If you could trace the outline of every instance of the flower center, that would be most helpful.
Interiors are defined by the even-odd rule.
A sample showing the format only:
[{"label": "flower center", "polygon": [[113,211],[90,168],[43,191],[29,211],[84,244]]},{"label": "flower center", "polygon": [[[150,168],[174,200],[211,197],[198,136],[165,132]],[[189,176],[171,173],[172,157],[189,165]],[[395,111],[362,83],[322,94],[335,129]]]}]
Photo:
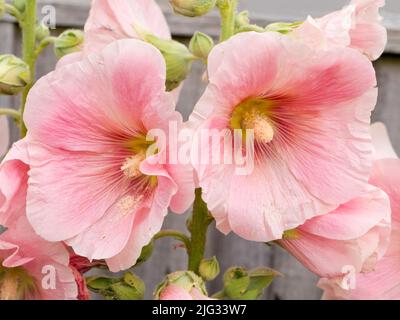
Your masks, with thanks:
[{"label": "flower center", "polygon": [[232,129],[238,129],[242,130],[244,140],[246,137],[246,130],[253,130],[255,139],[258,143],[266,144],[272,141],[274,137],[274,126],[270,116],[271,112],[272,102],[265,99],[255,98],[257,99],[250,99],[246,100],[237,106],[234,110],[230,122]]},{"label": "flower center", "polygon": [[0,261],[0,300],[24,300],[28,298],[33,296],[36,290],[35,279],[30,276],[24,269],[20,267],[14,268],[6,268],[2,266]]},{"label": "flower center", "polygon": [[140,170],[140,164],[145,160],[145,156],[142,152],[131,157],[127,158],[121,168],[121,169],[126,177],[131,178],[136,178],[143,174]]},{"label": "flower center", "polygon": [[132,154],[132,156],[127,157],[121,167],[121,170],[127,178],[135,179],[139,177],[144,175],[140,170],[140,166],[142,162],[146,159],[146,157],[148,150],[155,142],[154,140],[147,140],[145,136],[139,136],[127,142],[125,146]]}]

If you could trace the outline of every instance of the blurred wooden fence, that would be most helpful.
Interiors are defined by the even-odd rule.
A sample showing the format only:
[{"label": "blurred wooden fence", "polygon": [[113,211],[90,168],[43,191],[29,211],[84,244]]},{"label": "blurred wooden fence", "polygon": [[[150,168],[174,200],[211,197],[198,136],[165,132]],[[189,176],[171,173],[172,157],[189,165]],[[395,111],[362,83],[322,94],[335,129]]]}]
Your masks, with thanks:
[{"label": "blurred wooden fence", "polygon": [[[321,293],[315,286],[317,278],[305,269],[296,261],[276,246],[267,246],[263,244],[246,242],[233,235],[223,236],[210,227],[207,256],[217,255],[223,271],[231,266],[242,266],[250,268],[261,266],[267,266],[282,272],[285,276],[275,281],[265,293],[265,299],[319,299]],[[386,54],[375,64],[377,72],[380,91],[378,106],[374,114],[374,121],[382,121],[388,125],[391,137],[397,149],[400,153],[400,55],[400,22],[390,18],[386,23],[389,28],[389,42]],[[169,240],[158,241],[154,254],[149,262],[135,270],[148,284],[147,297],[150,298],[153,289],[168,272],[186,269],[186,259],[185,252],[181,249],[175,248],[176,242]],[[48,0],[39,2],[39,14],[42,6],[47,4],[54,5],[56,9],[57,27],[56,33],[68,28],[82,28],[87,17],[89,8],[89,0]],[[163,7],[172,31],[173,35],[183,41],[187,41],[194,31],[200,30],[217,38],[219,30],[219,24],[217,15],[210,15],[202,18],[190,19],[173,15],[169,8]],[[204,70],[202,65],[195,64],[193,71],[186,83],[178,107],[179,111],[187,118],[196,102],[204,90],[204,85],[200,80]],[[21,36],[17,27],[12,19],[7,19],[0,22],[0,53],[20,53]],[[50,48],[44,52],[38,63],[38,76],[42,76],[52,70],[56,61]],[[178,216],[170,215],[165,224],[165,228],[184,229],[186,216]],[[0,97],[0,107],[18,107],[18,98]],[[282,20],[282,17],[269,17],[256,17],[255,22],[264,25],[270,22]],[[221,277],[208,288],[212,294],[221,288]],[[13,126],[12,131],[14,140],[18,138],[18,131]],[[293,20],[289,17],[285,17],[288,21]]]}]

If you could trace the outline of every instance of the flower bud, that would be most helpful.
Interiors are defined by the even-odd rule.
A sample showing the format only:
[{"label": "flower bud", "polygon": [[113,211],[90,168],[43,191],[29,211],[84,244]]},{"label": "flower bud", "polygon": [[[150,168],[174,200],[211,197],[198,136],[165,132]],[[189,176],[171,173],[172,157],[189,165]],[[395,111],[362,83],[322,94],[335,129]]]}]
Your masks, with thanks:
[{"label": "flower bud", "polygon": [[27,0],[12,0],[12,4],[19,12],[23,13],[25,11],[26,1]]},{"label": "flower bud", "polygon": [[250,277],[246,269],[238,267],[235,267],[228,269],[223,278],[224,288],[224,292],[226,296],[230,299],[240,299],[242,295],[246,292],[248,287],[250,283]]},{"label": "flower bud", "polygon": [[196,32],[192,38],[189,45],[189,50],[197,57],[206,61],[210,52],[214,46],[214,42],[212,38],[205,34],[201,32]]},{"label": "flower bud", "polygon": [[173,40],[169,40],[161,39],[151,34],[147,33],[142,33],[143,39],[157,48],[162,54],[164,58],[166,63],[167,73],[166,85],[167,91],[171,91],[179,86],[182,81],[185,80],[191,69],[192,64],[194,57],[190,52],[186,46],[178,42]]},{"label": "flower bud", "polygon": [[39,23],[36,27],[36,39],[39,41],[41,41],[47,37],[50,36],[50,32],[49,28],[46,24],[42,22],[43,23]]},{"label": "flower bud", "polygon": [[58,36],[55,40],[54,45],[55,55],[59,58],[71,53],[76,52],[81,50],[83,42],[84,36],[82,31],[73,29],[65,31]]},{"label": "flower bud", "polygon": [[235,20],[235,33],[247,32],[251,31],[260,32],[265,32],[264,28],[258,26],[250,23],[249,12],[247,11],[243,11],[236,15]]},{"label": "flower bud", "polygon": [[13,55],[7,54],[5,55],[0,55],[0,94],[7,95],[13,95],[17,94],[23,90],[27,86],[31,80],[30,72],[29,67],[24,61],[18,58]]},{"label": "flower bud", "polygon": [[268,25],[265,29],[265,31],[274,32],[278,32],[283,34],[287,34],[291,32],[302,24],[304,22],[300,22],[288,23],[279,22],[277,23],[273,23]]},{"label": "flower bud", "polygon": [[133,274],[128,272],[121,279],[102,277],[90,277],[85,280],[89,289],[104,296],[108,300],[141,300],[144,298],[145,288],[145,284],[140,278]]},{"label": "flower bud", "polygon": [[172,6],[175,13],[185,16],[190,17],[194,17],[201,16],[207,13],[214,8],[216,4],[216,0],[169,0]]},{"label": "flower bud", "polygon": [[5,12],[6,8],[5,10],[5,0],[0,0],[0,19],[4,16]]},{"label": "flower bud", "polygon": [[277,276],[281,276],[280,272],[267,268],[259,268],[250,271],[249,274],[250,278],[250,282],[248,287],[245,293],[241,296],[240,300],[254,300],[258,299],[263,295],[264,291],[272,282]]},{"label": "flower bud", "polygon": [[207,295],[207,293],[204,282],[201,278],[194,273],[190,271],[180,271],[167,275],[164,281],[160,284],[159,284],[154,293],[155,298],[158,299],[160,298],[160,295],[164,289],[171,285],[179,286],[186,291],[189,292],[193,289],[199,290],[201,294]]},{"label": "flower bud", "polygon": [[218,261],[216,257],[214,256],[213,258],[209,259],[203,259],[200,264],[199,269],[199,273],[204,280],[207,281],[211,281],[213,280],[219,275],[220,271],[220,266]]}]

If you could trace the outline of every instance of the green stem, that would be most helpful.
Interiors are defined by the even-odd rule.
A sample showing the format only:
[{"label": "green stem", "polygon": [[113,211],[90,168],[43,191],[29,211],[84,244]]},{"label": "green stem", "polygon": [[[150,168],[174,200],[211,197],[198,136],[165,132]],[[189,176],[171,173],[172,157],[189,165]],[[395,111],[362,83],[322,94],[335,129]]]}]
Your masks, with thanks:
[{"label": "green stem", "polygon": [[[27,86],[22,93],[22,99],[20,111],[21,111],[21,119],[23,119],[23,115],[25,108],[27,97],[29,92],[33,85],[35,77],[35,69],[36,57],[35,53],[36,37],[36,0],[27,0],[25,3],[25,9],[23,22],[22,27],[22,37],[23,55],[23,59],[28,65],[30,69],[31,75],[31,82]],[[27,130],[25,124],[21,120],[21,138],[25,137]]]},{"label": "green stem", "polygon": [[217,5],[220,11],[221,19],[221,29],[220,42],[222,42],[229,39],[230,37],[234,35],[235,27],[235,17],[237,9],[238,4],[238,0],[218,0]]},{"label": "green stem", "polygon": [[186,248],[189,248],[190,246],[190,241],[189,237],[182,233],[178,231],[174,230],[162,230],[154,236],[154,238],[155,240],[168,237],[174,238],[180,241],[184,244]]},{"label": "green stem", "polygon": [[202,198],[202,189],[196,189],[195,194],[195,200],[193,208],[193,212],[191,224],[191,240],[189,254],[189,261],[188,268],[189,270],[197,273],[201,262],[204,257],[205,253],[207,232],[208,227],[212,221],[212,218],[210,217],[207,205]]},{"label": "green stem", "polygon": [[20,115],[19,111],[13,109],[7,108],[0,108],[0,116],[8,116],[12,117],[16,120],[18,120],[20,119]]},{"label": "green stem", "polygon": [[58,38],[49,36],[50,37],[47,37],[40,42],[35,51],[35,57],[37,60],[37,58],[44,49],[49,45],[53,43]]},{"label": "green stem", "polygon": [[20,12],[17,8],[10,4],[5,3],[5,11],[12,16],[20,23],[22,22],[22,17]]}]

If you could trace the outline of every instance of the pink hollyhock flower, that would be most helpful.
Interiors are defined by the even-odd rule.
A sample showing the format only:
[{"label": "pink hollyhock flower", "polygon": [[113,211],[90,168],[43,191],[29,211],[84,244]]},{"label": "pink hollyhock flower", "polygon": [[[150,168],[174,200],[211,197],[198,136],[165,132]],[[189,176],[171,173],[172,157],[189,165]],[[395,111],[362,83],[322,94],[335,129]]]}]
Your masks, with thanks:
[{"label": "pink hollyhock flower", "polygon": [[83,52],[76,52],[65,56],[57,63],[57,68],[79,61],[86,55],[93,52],[99,52],[107,45],[117,40],[124,39],[141,39],[141,37],[135,30],[135,26],[139,26],[143,29],[163,39],[171,39],[170,31],[165,18],[158,4],[153,0],[93,0],[91,6],[89,17],[85,25],[85,39]]},{"label": "pink hollyhock flower", "polygon": [[165,288],[160,292],[160,295],[159,299],[162,300],[214,300],[204,295],[199,289],[195,288],[193,288],[189,291],[188,291],[181,287],[180,286],[171,284]]},{"label": "pink hollyhock flower", "polygon": [[[237,35],[214,48],[209,57],[209,85],[195,108],[190,120],[198,127],[193,150],[195,154],[204,147],[199,138],[203,129],[236,130],[254,129],[255,139],[254,171],[247,175],[236,175],[236,165],[220,164],[204,164],[194,158],[194,163],[204,198],[217,222],[218,228],[223,232],[233,231],[245,239],[265,242],[281,238],[285,230],[293,229],[315,216],[329,212],[360,194],[367,184],[371,165],[372,149],[369,126],[370,114],[376,103],[377,94],[375,74],[371,62],[358,51],[348,48],[334,48],[327,50],[315,50],[291,38],[275,33],[260,34],[249,32]],[[241,48],[253,48],[248,51]]]},{"label": "pink hollyhock flower", "polygon": [[171,36],[168,25],[160,8],[154,0],[93,0],[89,17],[85,25],[85,53],[87,53],[100,50],[112,42],[121,39],[129,38],[136,39],[141,39],[141,36],[135,32],[135,26],[138,26],[154,35],[164,39],[170,39]]},{"label": "pink hollyhock flower", "polygon": [[33,299],[55,300],[62,299],[76,299],[78,293],[74,275],[69,266],[69,258],[68,251],[62,243],[51,243],[44,240],[36,234],[26,219],[25,213],[28,172],[29,168],[26,164],[26,153],[23,140],[13,147],[0,167],[0,225],[7,228],[0,236],[0,300]]},{"label": "pink hollyhock flower", "polygon": [[8,149],[9,145],[9,130],[8,121],[6,117],[4,116],[0,116],[0,158],[4,156]]},{"label": "pink hollyhock flower", "polygon": [[383,299],[385,300],[400,299],[400,195],[399,191],[400,179],[400,160],[392,157],[391,153],[386,152],[392,148],[384,129],[380,123],[373,126],[374,137],[378,138],[374,141],[374,145],[379,148],[383,147],[384,152],[378,155],[385,157],[376,161],[373,168],[370,182],[385,191],[388,195],[391,202],[392,216],[392,230],[389,248],[383,258],[379,260],[372,272],[355,274],[353,279],[354,287],[349,290],[343,287],[343,283],[338,278],[329,279],[325,278],[321,279],[318,285],[325,291],[324,296],[325,299],[358,299],[362,300],[369,299]]},{"label": "pink hollyhock flower", "polygon": [[298,228],[290,232],[287,238],[278,242],[311,271],[322,277],[338,277],[346,275],[349,265],[354,272],[368,272],[374,269],[376,263],[384,254],[389,244],[391,212],[389,199],[385,193],[376,187],[369,186],[364,194],[340,206],[335,210],[325,215],[313,218]]},{"label": "pink hollyhock flower", "polygon": [[385,5],[385,0],[352,0],[349,6],[344,7],[342,10],[331,13],[321,18],[315,19],[309,17],[299,28],[294,31],[294,35],[302,38],[308,41],[311,45],[319,47],[340,46],[349,46],[359,50],[365,54],[372,60],[378,59],[382,54],[385,48],[387,41],[387,32],[381,23],[382,18],[379,13],[379,9]]},{"label": "pink hollyhock flower", "polygon": [[[150,45],[136,40],[120,40],[109,45],[99,54],[93,54],[79,62],[70,64],[53,72],[39,80],[30,93],[24,118],[28,129],[29,140],[28,149],[31,168],[28,193],[27,216],[36,232],[48,241],[66,241],[78,255],[93,259],[106,259],[109,267],[113,272],[131,267],[140,255],[142,249],[160,229],[169,206],[176,212],[184,212],[193,200],[194,189],[192,171],[183,166],[162,163],[168,154],[160,141],[147,141],[146,135],[154,129],[162,130],[168,138],[169,124],[173,122],[179,126],[182,121],[181,116],[175,110],[170,94],[165,93],[165,62],[159,51]],[[147,158],[147,149],[156,142],[159,153]]]}]

